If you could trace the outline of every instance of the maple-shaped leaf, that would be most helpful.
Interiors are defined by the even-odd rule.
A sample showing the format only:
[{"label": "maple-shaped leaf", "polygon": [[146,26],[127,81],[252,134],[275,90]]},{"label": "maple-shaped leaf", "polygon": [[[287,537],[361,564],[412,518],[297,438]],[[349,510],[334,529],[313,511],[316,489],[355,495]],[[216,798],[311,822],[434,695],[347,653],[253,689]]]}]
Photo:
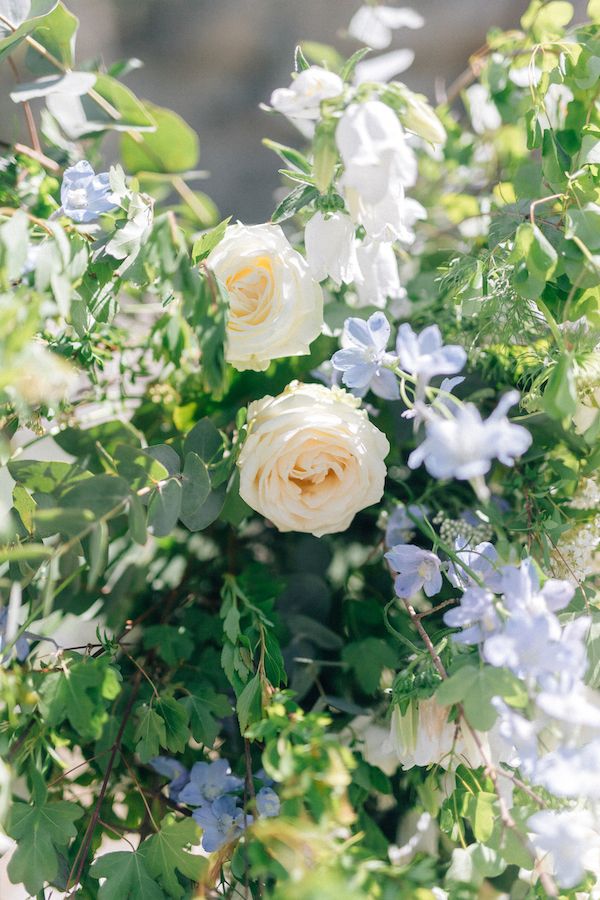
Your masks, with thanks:
[{"label": "maple-shaped leaf", "polygon": [[46,723],[51,726],[57,725],[67,719],[75,731],[85,739],[99,738],[107,715],[106,709],[108,702],[117,697],[120,689],[120,677],[116,669],[110,665],[107,659],[93,659],[74,653],[65,656],[62,670],[45,675],[40,690],[40,709]]},{"label": "maple-shaped leaf", "polygon": [[158,755],[161,747],[166,747],[166,734],[165,723],[161,716],[150,705],[142,704],[136,709],[139,719],[134,736],[136,744],[136,750],[142,762],[147,762],[153,757]]},{"label": "maple-shaped leaf", "polygon": [[83,810],[75,804],[66,801],[46,802],[44,795],[42,801],[33,805],[17,802],[12,805],[7,833],[17,841],[17,846],[8,865],[8,876],[14,884],[22,883],[29,894],[34,896],[40,892],[44,884],[56,878],[59,867],[57,848],[62,850],[78,834],[73,822],[83,815]]},{"label": "maple-shaped leaf", "polygon": [[188,846],[200,843],[200,829],[193,819],[189,818],[178,821],[168,815],[161,824],[160,831],[144,841],[139,851],[146,861],[147,869],[153,877],[159,879],[169,897],[180,898],[184,896],[185,892],[177,877],[177,871],[195,883],[199,880],[207,864],[206,859],[202,856],[189,852]]},{"label": "maple-shaped leaf", "polygon": [[165,900],[165,895],[149,872],[143,855],[137,851],[120,851],[105,854],[95,860],[90,869],[89,875],[96,879],[106,879],[99,889],[98,894],[98,900]]}]

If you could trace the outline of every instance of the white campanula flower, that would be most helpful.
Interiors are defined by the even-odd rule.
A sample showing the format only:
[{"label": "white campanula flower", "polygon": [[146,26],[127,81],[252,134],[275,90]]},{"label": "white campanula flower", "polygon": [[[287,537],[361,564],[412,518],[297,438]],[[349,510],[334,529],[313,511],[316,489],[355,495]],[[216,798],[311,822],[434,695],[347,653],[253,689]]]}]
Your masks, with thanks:
[{"label": "white campanula flower", "polygon": [[390,326],[383,312],[375,312],[367,321],[357,318],[347,319],[344,325],[341,344],[343,348],[335,353],[332,358],[332,366],[343,373],[342,379],[344,384],[361,396],[369,390],[384,399],[393,400],[400,399],[397,377],[385,365],[394,361],[394,357],[385,351],[390,335]]},{"label": "white campanula flower", "polygon": [[89,223],[95,221],[103,213],[109,212],[115,209],[117,205],[109,183],[109,173],[105,172],[96,175],[90,163],[85,160],[81,160],[75,165],[65,170],[61,187],[61,211],[75,222],[80,223]]},{"label": "white campanula flower", "polygon": [[240,837],[246,826],[252,823],[253,817],[244,813],[242,809],[237,806],[236,798],[229,795],[221,796],[210,804],[201,806],[192,813],[194,820],[203,828],[202,841],[202,847],[207,853],[211,853]]},{"label": "white campanula flower", "polygon": [[362,43],[374,49],[383,49],[390,45],[394,30],[404,27],[412,29],[418,29],[423,27],[425,21],[421,15],[411,8],[401,8],[382,5],[362,5],[352,18],[348,30],[350,35]]},{"label": "white campanula flower", "polygon": [[407,107],[402,116],[402,121],[406,129],[412,132],[432,144],[445,144],[447,136],[446,131],[440,120],[425,98],[406,90],[404,97]]},{"label": "white campanula flower", "polygon": [[505,465],[512,466],[516,458],[528,450],[532,440],[530,433],[522,426],[510,423],[505,415],[508,409],[518,401],[519,393],[511,391],[504,395],[494,412],[484,421],[474,404],[465,404],[457,407],[451,419],[431,414],[425,423],[426,437],[422,444],[411,453],[408,462],[409,468],[415,468],[424,462],[429,473],[436,478],[474,479],[488,472],[493,459],[497,458]]},{"label": "white campanula flower", "polygon": [[322,101],[336,97],[343,93],[344,84],[340,76],[321,67],[314,65],[300,72],[294,77],[289,87],[276,89],[271,96],[270,103],[275,110],[284,115],[296,125],[303,134],[310,136],[315,128],[313,122],[320,117],[320,106]]},{"label": "white campanula flower", "polygon": [[265,786],[260,789],[256,795],[256,808],[259,816],[264,817],[274,817],[279,814],[281,805],[279,798],[273,789],[269,786]]},{"label": "white campanula flower", "polygon": [[232,775],[229,763],[226,759],[220,759],[211,763],[199,762],[194,764],[189,775],[189,781],[181,790],[179,796],[180,801],[194,806],[199,806],[210,803],[223,795],[239,789],[244,784],[242,780]]},{"label": "white campanula flower", "polygon": [[290,245],[280,226],[268,224],[249,226],[235,224],[227,228],[224,237],[207,258],[206,264],[226,287],[229,297],[229,309],[225,358],[238,370],[265,370],[273,359],[308,354],[311,342],[320,334],[323,323],[323,298],[320,286],[314,281],[305,259]]},{"label": "white campanula flower", "polygon": [[340,185],[353,220],[364,227],[369,238],[382,241],[403,240],[410,242],[410,221],[413,213],[406,206],[404,187],[415,184],[417,176],[417,164],[415,154],[408,144],[404,132],[396,114],[390,107],[378,100],[371,100],[361,104],[353,103],[344,111],[336,130],[336,142],[345,166]]},{"label": "white campanula flower", "polygon": [[374,306],[380,308],[386,307],[388,300],[400,300],[406,297],[406,290],[401,286],[397,262],[392,243],[370,240],[356,241],[356,259],[357,267],[354,278],[358,299],[358,306]]},{"label": "white campanula flower", "polygon": [[354,278],[357,265],[355,243],[355,227],[349,216],[340,212],[324,214],[318,210],[305,227],[304,239],[307,261],[314,279],[319,282],[329,277],[338,288],[343,283],[350,284]]},{"label": "white campanula flower", "polygon": [[403,504],[398,504],[390,516],[387,522],[385,534],[385,543],[389,548],[401,544],[409,543],[415,531],[415,520],[422,521],[429,513],[428,508],[417,504],[410,504],[406,506]]},{"label": "white campanula flower", "polygon": [[386,774],[392,776],[398,768],[398,759],[389,739],[389,729],[375,720],[373,715],[359,715],[350,721],[348,725],[339,735],[340,742],[359,751],[368,764],[379,768]]},{"label": "white campanula flower", "polygon": [[248,411],[248,434],[237,462],[240,473],[240,495],[249,506],[271,520],[280,531],[308,532],[316,536],[345,531],[358,511],[379,501],[382,496],[386,471],[384,460],[389,451],[389,444],[384,434],[371,424],[365,411],[360,409],[360,401],[340,388],[293,382],[277,397],[268,396],[250,405]]},{"label": "white campanula flower", "polygon": [[451,627],[464,629],[459,633],[452,636],[454,642],[467,645],[480,643],[500,629],[501,621],[494,604],[494,596],[488,591],[479,587],[474,586],[466,589],[460,601],[460,605],[446,612],[443,617],[445,624]]},{"label": "white campanula flower", "polygon": [[395,590],[397,595],[402,598],[411,598],[422,588],[428,597],[432,597],[440,591],[442,586],[441,563],[436,554],[412,544],[396,545],[386,553],[385,557],[393,571],[397,573],[395,580]]},{"label": "white campanula flower", "polygon": [[415,57],[414,51],[404,48],[371,58],[361,60],[356,66],[354,72],[354,83],[358,85],[368,82],[386,83],[411,67]]},{"label": "white campanula flower", "polygon": [[[482,542],[473,547],[460,536],[455,539],[455,551],[459,561],[451,561],[448,568],[448,578],[453,585],[464,590],[470,586],[476,586],[477,582],[469,572],[473,572],[484,583],[486,587],[495,592],[500,592],[502,588],[502,575],[498,570],[499,558],[495,548],[490,542]],[[461,563],[471,571],[467,572]]]},{"label": "white campanula flower", "polygon": [[483,134],[488,131],[495,131],[501,126],[502,120],[499,112],[492,100],[488,88],[480,83],[477,83],[470,86],[465,92],[469,112],[473,129],[478,134]]},{"label": "white campanula flower", "polygon": [[417,335],[408,323],[404,323],[399,327],[396,342],[396,350],[402,369],[417,378],[417,397],[423,397],[425,388],[433,377],[437,375],[452,375],[460,371],[466,363],[467,355],[464,349],[458,345],[444,345],[439,327],[435,325],[428,326]]},{"label": "white campanula flower", "polygon": [[533,845],[537,850],[551,855],[553,872],[560,887],[567,889],[575,887],[583,878],[587,867],[590,852],[600,848],[600,836],[590,812],[586,810],[540,810],[527,819],[527,829],[530,833]]}]

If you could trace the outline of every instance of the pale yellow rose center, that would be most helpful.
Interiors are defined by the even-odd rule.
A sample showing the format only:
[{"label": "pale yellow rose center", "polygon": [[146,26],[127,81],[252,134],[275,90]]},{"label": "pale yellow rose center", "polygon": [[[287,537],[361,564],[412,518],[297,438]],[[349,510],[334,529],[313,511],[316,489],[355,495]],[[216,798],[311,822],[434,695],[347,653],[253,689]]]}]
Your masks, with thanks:
[{"label": "pale yellow rose center", "polygon": [[350,454],[337,447],[334,451],[327,449],[318,441],[306,441],[302,450],[297,456],[288,474],[288,480],[296,486],[304,497],[325,493],[335,490],[345,475],[348,465],[352,458]]},{"label": "pale yellow rose center", "polygon": [[275,298],[275,281],[271,259],[265,256],[255,257],[249,264],[226,278],[225,282],[230,298],[228,328],[233,331],[241,331],[248,326],[255,326],[261,324],[268,318],[272,311]]}]

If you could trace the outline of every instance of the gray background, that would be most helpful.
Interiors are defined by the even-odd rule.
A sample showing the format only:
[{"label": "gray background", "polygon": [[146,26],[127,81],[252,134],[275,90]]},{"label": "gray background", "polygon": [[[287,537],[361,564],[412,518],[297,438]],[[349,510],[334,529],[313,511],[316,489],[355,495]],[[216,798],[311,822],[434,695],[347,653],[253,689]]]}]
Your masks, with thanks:
[{"label": "gray background", "polygon": [[[101,56],[107,64],[124,57],[137,56],[145,62],[144,68],[130,74],[125,82],[141,97],[176,110],[199,132],[202,151],[200,166],[211,171],[211,180],[199,185],[213,197],[222,212],[248,222],[266,220],[273,208],[273,190],[278,186],[277,158],[259,143],[264,135],[286,142],[300,142],[299,134],[283,120],[258,110],[259,102],[268,100],[272,89],[289,84],[295,42],[306,39],[332,43],[347,56],[360,46],[343,32],[362,0],[67,0],[67,6],[80,17],[79,59]],[[403,29],[396,31],[391,49],[406,46],[416,50],[414,66],[400,77],[412,87],[434,98],[435,81],[449,85],[465,67],[469,55],[484,43],[486,32],[493,25],[505,28],[517,27],[528,0],[416,0],[411,4],[426,18],[426,27],[418,31]],[[3,101],[0,105],[0,138],[8,140],[21,120],[4,100],[11,73],[0,72]],[[579,20],[585,15],[586,0],[574,0]],[[386,0],[391,5],[411,5],[410,1]]]}]

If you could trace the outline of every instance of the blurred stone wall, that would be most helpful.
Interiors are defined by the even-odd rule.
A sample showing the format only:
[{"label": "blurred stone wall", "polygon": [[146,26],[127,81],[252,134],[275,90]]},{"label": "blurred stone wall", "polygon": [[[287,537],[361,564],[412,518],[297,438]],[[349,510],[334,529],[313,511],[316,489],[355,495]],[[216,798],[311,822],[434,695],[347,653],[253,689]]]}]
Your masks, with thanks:
[{"label": "blurred stone wall", "polygon": [[[273,192],[278,185],[277,158],[259,143],[265,135],[288,143],[300,140],[294,129],[278,117],[271,117],[258,109],[259,102],[268,100],[272,89],[289,84],[295,42],[304,39],[333,43],[347,56],[360,45],[344,36],[344,29],[362,0],[67,0],[68,6],[80,16],[79,58],[101,56],[108,64],[122,57],[139,56],[145,67],[128,75],[127,82],[138,95],[178,111],[199,132],[202,150],[201,167],[209,170],[212,178],[200,186],[213,197],[224,215],[232,214],[247,222],[264,220],[273,209]],[[465,68],[467,57],[484,42],[487,29],[494,24],[504,28],[516,26],[529,0],[413,0],[412,4],[427,20],[421,31],[397,30],[392,47],[410,46],[417,53],[413,67],[401,77],[411,86],[433,97],[436,78],[448,84]],[[8,139],[17,122],[14,110],[0,102],[0,138]],[[585,13],[585,0],[575,0],[579,17]],[[386,0],[392,5],[411,5],[409,0]],[[2,80],[3,94],[9,82]]]}]

